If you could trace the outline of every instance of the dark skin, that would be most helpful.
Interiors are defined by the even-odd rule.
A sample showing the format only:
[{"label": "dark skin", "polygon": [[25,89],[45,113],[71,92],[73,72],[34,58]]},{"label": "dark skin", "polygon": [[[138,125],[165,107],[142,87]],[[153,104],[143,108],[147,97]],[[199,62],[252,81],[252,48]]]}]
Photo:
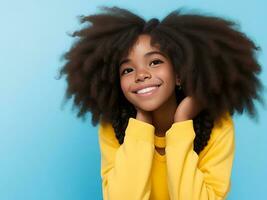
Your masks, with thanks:
[{"label": "dark skin", "polygon": [[[193,119],[196,116],[200,113],[203,108],[199,102],[194,98],[190,96],[187,96],[181,101],[176,110],[174,115],[173,122],[174,123],[189,120]],[[137,108],[136,107],[137,111],[136,119],[152,124],[152,116],[151,112],[148,112]],[[165,148],[161,148],[155,147],[158,152],[162,155],[166,154],[165,153]]]},{"label": "dark skin", "polygon": [[[175,85],[181,85],[181,80],[179,76],[175,71],[170,59],[167,55],[160,51],[160,46],[158,45],[151,46],[151,37],[145,34],[141,34],[129,52],[127,56],[120,61],[120,84],[122,91],[125,96],[135,107],[137,111],[136,119],[152,124],[155,128],[155,135],[160,136],[165,136],[165,134],[175,122],[191,119],[198,114],[199,109],[198,108],[199,104],[190,97],[185,98],[178,106],[176,100]],[[157,98],[144,98],[138,97],[131,91],[135,90],[138,85],[144,85],[149,83],[162,84],[161,88],[155,96]]]}]

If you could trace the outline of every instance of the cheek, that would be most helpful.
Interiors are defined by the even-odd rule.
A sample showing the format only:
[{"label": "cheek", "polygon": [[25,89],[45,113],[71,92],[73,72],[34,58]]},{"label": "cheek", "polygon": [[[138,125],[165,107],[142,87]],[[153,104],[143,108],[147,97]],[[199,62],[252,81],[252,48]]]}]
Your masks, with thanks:
[{"label": "cheek", "polygon": [[172,71],[165,70],[161,70],[159,71],[158,71],[157,75],[158,73],[158,75],[162,80],[163,81],[166,83],[170,84],[174,84],[175,86],[175,80],[176,78]]},{"label": "cheek", "polygon": [[128,90],[129,90],[129,86],[127,82],[127,80],[123,79],[121,79],[120,82],[121,89],[124,94],[125,95],[126,95]]},{"label": "cheek", "polygon": [[124,96],[130,103],[135,104],[133,100],[132,94],[130,92],[130,88],[129,84],[130,80],[129,80],[124,79],[120,81],[120,85],[122,92]]}]

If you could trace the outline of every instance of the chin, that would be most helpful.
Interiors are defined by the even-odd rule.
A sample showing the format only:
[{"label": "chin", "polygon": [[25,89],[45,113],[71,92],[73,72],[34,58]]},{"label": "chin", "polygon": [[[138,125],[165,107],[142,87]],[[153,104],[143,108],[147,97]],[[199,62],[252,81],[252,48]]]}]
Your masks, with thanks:
[{"label": "chin", "polygon": [[160,105],[156,103],[146,102],[147,103],[143,102],[138,105],[136,105],[137,107],[145,111],[151,112],[157,110],[160,106]]}]

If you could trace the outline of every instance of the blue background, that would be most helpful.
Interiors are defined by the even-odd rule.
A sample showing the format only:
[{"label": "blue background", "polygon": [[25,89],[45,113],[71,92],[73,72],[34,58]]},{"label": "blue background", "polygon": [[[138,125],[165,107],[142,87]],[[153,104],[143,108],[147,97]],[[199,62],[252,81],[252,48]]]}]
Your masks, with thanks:
[{"label": "blue background", "polygon": [[[217,1],[211,0],[163,1],[125,1],[105,0],[89,1],[81,0],[69,1],[57,0],[35,1],[31,0],[19,1],[6,1],[0,0],[0,22],[1,26],[0,39],[0,136],[0,200],[70,200],[101,199],[100,156],[97,134],[97,128],[90,125],[91,118],[90,114],[85,122],[76,118],[77,110],[72,109],[72,100],[62,107],[66,84],[64,79],[56,80],[58,70],[63,63],[60,59],[61,54],[71,46],[73,39],[66,34],[80,28],[81,28],[77,16],[91,14],[99,11],[98,6],[104,5],[111,6],[119,6],[130,9],[146,19],[153,17],[163,18],[166,14],[175,9],[183,6],[189,9],[198,9],[205,12],[230,18],[240,23],[241,29],[263,49],[258,58],[264,69],[260,77],[265,86],[267,77],[266,70],[267,28],[266,24],[267,14],[266,10],[267,4],[265,0],[244,1],[240,0],[225,0]],[[259,121],[251,120],[246,114],[234,116],[236,140],[236,151],[232,174],[232,184],[228,199],[233,200],[240,199],[245,200],[258,199],[256,200],[266,199],[267,160],[265,155],[267,151],[267,113],[265,108],[256,104],[259,111]],[[266,100],[266,89],[263,96]]]}]

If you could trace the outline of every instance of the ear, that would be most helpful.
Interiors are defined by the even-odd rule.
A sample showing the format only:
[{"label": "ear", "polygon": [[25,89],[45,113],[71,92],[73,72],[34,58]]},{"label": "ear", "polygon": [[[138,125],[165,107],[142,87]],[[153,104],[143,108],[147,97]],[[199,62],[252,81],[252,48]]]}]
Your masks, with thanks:
[{"label": "ear", "polygon": [[181,83],[181,81],[178,75],[176,75],[176,85],[180,85]]}]

